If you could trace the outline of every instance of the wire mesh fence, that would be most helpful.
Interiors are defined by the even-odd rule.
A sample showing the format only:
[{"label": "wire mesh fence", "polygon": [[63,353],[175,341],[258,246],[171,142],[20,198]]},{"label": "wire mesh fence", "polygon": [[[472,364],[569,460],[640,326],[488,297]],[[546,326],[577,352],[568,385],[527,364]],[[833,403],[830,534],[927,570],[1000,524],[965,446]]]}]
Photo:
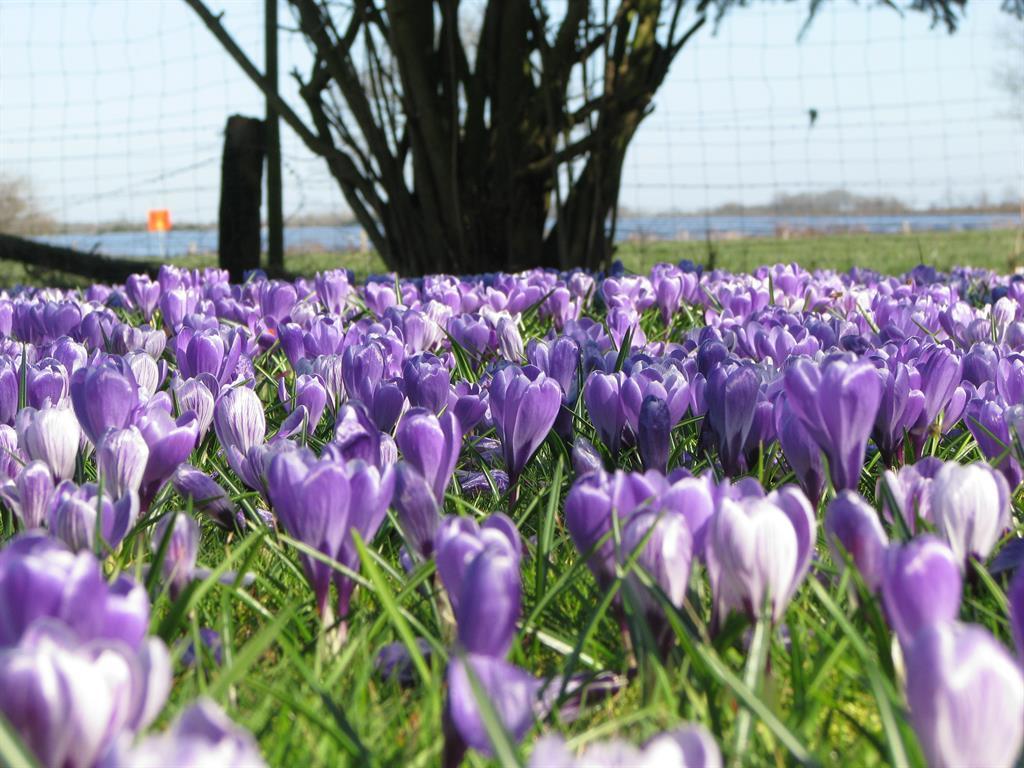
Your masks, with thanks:
[{"label": "wire mesh fence", "polygon": [[[1000,12],[996,1],[979,0],[952,36],[922,17],[855,3],[826,3],[802,35],[808,4],[767,2],[736,10],[695,37],[681,53],[630,149],[621,192],[619,230],[625,238],[692,238],[790,234],[829,229],[904,231],[908,228],[1019,226],[1024,183],[1024,93],[1008,84],[1017,70],[1024,71],[1024,26]],[[265,100],[183,2],[4,0],[0,13],[0,175],[22,195],[31,191],[34,214],[19,225],[69,246],[127,256],[173,255],[215,250],[223,128],[229,114],[263,115]],[[359,228],[344,225],[349,212],[323,161],[282,127],[286,247],[303,250],[360,248]],[[263,0],[223,1],[224,23],[253,61],[263,61]],[[302,111],[292,70],[307,74],[312,60],[282,1],[279,47],[281,94]],[[146,210],[168,208],[175,226],[162,242],[145,233]]]}]

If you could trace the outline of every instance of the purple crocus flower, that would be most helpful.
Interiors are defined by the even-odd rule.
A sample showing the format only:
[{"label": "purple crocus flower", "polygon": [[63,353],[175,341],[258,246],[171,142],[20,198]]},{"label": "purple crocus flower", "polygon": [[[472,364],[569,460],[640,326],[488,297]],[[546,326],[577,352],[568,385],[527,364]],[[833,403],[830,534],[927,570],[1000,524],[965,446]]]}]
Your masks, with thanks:
[{"label": "purple crocus flower", "polygon": [[820,449],[788,402],[783,392],[776,402],[775,414],[777,419],[776,429],[780,446],[801,487],[812,503],[816,507],[821,499],[825,486],[825,468]]},{"label": "purple crocus flower", "polygon": [[432,354],[421,354],[404,361],[402,369],[405,394],[412,406],[424,408],[436,414],[440,413],[449,401],[451,390],[451,372]]},{"label": "purple crocus flower", "polygon": [[579,478],[591,473],[603,470],[603,462],[596,448],[585,438],[579,435],[574,442],[571,454],[574,471]]},{"label": "purple crocus flower", "polygon": [[962,366],[959,357],[944,347],[934,346],[923,355],[923,361],[917,365],[920,375],[923,400],[923,407],[917,422],[910,431],[910,436],[914,444],[916,456],[920,457],[926,441],[940,412],[945,411],[962,379]]},{"label": "purple crocus flower", "polygon": [[28,459],[43,461],[49,468],[55,480],[67,480],[73,476],[80,442],[81,431],[78,420],[70,409],[58,409],[52,408],[41,410],[26,408],[19,412],[16,421],[19,447]]},{"label": "purple crocus flower", "polygon": [[342,356],[342,375],[344,386],[349,398],[359,400],[368,407],[372,406],[374,393],[381,383],[385,368],[384,356],[379,345],[375,343],[354,344],[347,347]]},{"label": "purple crocus flower", "polygon": [[82,430],[93,444],[97,444],[107,430],[124,428],[130,424],[135,410],[139,406],[138,386],[133,377],[117,370],[108,364],[81,368],[72,377],[70,387],[72,404]]},{"label": "purple crocus flower", "polygon": [[397,512],[398,523],[407,544],[411,549],[425,559],[430,558],[433,552],[434,538],[442,519],[439,508],[438,502],[430,485],[417,470],[406,462],[399,462],[395,468],[395,488],[392,503]]},{"label": "purple crocus flower", "polygon": [[911,385],[911,370],[904,363],[894,362],[891,368],[884,366],[878,369],[882,387],[882,393],[872,435],[886,464],[892,466],[902,463],[900,455],[906,434],[921,418],[926,404],[924,394]]},{"label": "purple crocus flower", "polygon": [[718,450],[723,469],[727,475],[733,476],[746,471],[746,459],[743,450],[753,425],[760,387],[760,378],[756,368],[751,365],[740,365],[725,363],[717,367],[709,374],[705,396],[707,400],[707,423],[718,439]]},{"label": "purple crocus flower", "polygon": [[40,461],[32,461],[21,470],[15,479],[0,486],[0,496],[16,515],[22,527],[27,529],[38,528],[45,524],[50,502],[54,489],[54,483],[48,466]]},{"label": "purple crocus flower", "polygon": [[306,408],[308,421],[307,432],[313,435],[326,407],[328,396],[326,388],[322,380],[314,375],[303,374],[296,377],[293,390],[289,392],[285,377],[280,379],[278,391],[279,400],[284,404],[286,410],[291,413],[295,407],[300,405]]},{"label": "purple crocus flower", "polygon": [[[934,476],[944,465],[943,460],[933,457],[926,457],[911,465],[905,466],[894,472],[890,470],[885,471],[877,483],[876,498],[880,499],[883,516],[891,523],[895,522],[894,514],[901,514],[909,529],[912,533],[916,531],[918,518],[925,521],[932,522],[930,487]],[[898,510],[891,508],[894,503]]]},{"label": "purple crocus flower", "polygon": [[30,629],[17,647],[0,651],[0,687],[5,695],[0,698],[0,710],[26,746],[45,767],[72,766],[84,768],[99,764],[120,738],[128,738],[147,726],[159,713],[170,690],[170,664],[166,649],[159,640],[151,640],[138,654],[116,643],[96,642],[83,645],[60,625],[42,624]]},{"label": "purple crocus flower", "polygon": [[490,408],[496,431],[501,442],[506,466],[511,482],[515,483],[527,463],[551,430],[561,406],[562,393],[558,384],[533,366],[508,366],[495,374],[488,388]]},{"label": "purple crocus flower", "polygon": [[816,523],[810,504],[802,492],[794,486],[784,486],[764,498],[748,497],[737,500],[723,499],[709,524],[705,553],[718,620],[722,620],[730,609],[744,612],[752,619],[760,618],[766,605],[772,621],[778,621],[806,573],[814,550]]},{"label": "purple crocus flower", "polygon": [[448,716],[464,745],[487,755],[493,754],[490,738],[480,714],[479,700],[469,676],[471,672],[485,697],[489,701],[506,731],[515,742],[521,741],[534,722],[539,693],[543,686],[543,682],[516,666],[500,658],[482,655],[467,655],[452,659],[447,672],[448,694]]},{"label": "purple crocus flower", "polygon": [[612,454],[616,458],[622,446],[623,433],[627,423],[627,417],[621,395],[621,390],[626,379],[625,373],[621,371],[609,375],[595,370],[587,378],[583,391],[583,399],[592,422],[601,440]]},{"label": "purple crocus flower", "polygon": [[1014,448],[1006,418],[1007,408],[998,402],[975,397],[966,406],[964,416],[965,423],[975,439],[983,455],[990,460],[998,460],[995,466],[1004,476],[1011,489],[1016,489],[1024,477],[1024,472],[1015,454]]},{"label": "purple crocus flower", "polygon": [[240,520],[238,507],[230,498],[222,487],[209,475],[188,464],[182,464],[171,479],[177,492],[187,500],[191,500],[194,510],[206,515],[219,525],[230,529],[236,526]]},{"label": "purple crocus flower", "polygon": [[262,403],[254,391],[246,387],[238,387],[229,390],[221,396],[216,405],[214,416],[214,428],[229,465],[246,485],[255,490],[262,490],[262,481],[247,459],[251,449],[263,444],[266,431],[266,420]]},{"label": "purple crocus flower", "polygon": [[[669,510],[661,511],[646,509],[631,515],[623,528],[619,561],[626,564],[635,555],[637,565],[645,571],[664,593],[673,605],[681,609],[684,602],[693,554],[693,536],[685,517],[680,513]],[[657,599],[641,586],[635,576],[631,575],[629,581],[632,595],[640,600],[649,618],[660,623],[662,613]]]},{"label": "purple crocus flower", "polygon": [[945,622],[922,628],[906,651],[907,693],[911,721],[928,764],[937,768],[958,768],[969,765],[1009,768],[1015,764],[1024,743],[1024,674],[1002,645],[981,626]]},{"label": "purple crocus flower", "polygon": [[[116,641],[134,649],[140,648],[149,626],[150,604],[145,589],[126,575],[120,575],[114,583],[108,584],[95,556],[89,551],[73,553],[57,540],[39,531],[17,535],[0,552],[0,649],[17,645],[28,630],[36,621],[51,619],[68,628],[83,642],[100,639]],[[25,600],[24,595],[32,595],[32,600]]]},{"label": "purple crocus flower", "polygon": [[404,458],[428,483],[438,504],[443,504],[445,493],[453,475],[461,447],[462,431],[457,419],[451,411],[446,411],[440,418],[424,408],[412,408],[404,415],[395,434],[395,441]]},{"label": "purple crocus flower", "polygon": [[867,587],[871,590],[876,590],[880,587],[884,576],[888,539],[875,510],[854,491],[842,491],[830,503],[826,512],[824,524],[827,542],[840,569],[844,566],[843,553],[848,554],[859,571]]},{"label": "purple crocus flower", "polygon": [[26,375],[27,405],[36,408],[63,407],[69,388],[68,374],[62,364],[55,360],[49,359],[27,366]]},{"label": "purple crocus flower", "polygon": [[94,550],[98,542],[95,541],[97,526],[106,546],[116,548],[135,522],[139,511],[139,500],[137,495],[131,493],[113,502],[105,492],[101,494],[97,484],[88,483],[79,487],[70,481],[63,481],[54,489],[48,512],[48,527],[53,535],[75,550]]},{"label": "purple crocus flower", "polygon": [[196,445],[198,437],[198,424],[193,413],[187,413],[175,420],[170,414],[170,404],[168,399],[154,397],[143,412],[136,418],[136,424],[141,435],[149,447],[149,453],[143,474],[140,495],[143,505],[147,507],[162,486],[188,457]]},{"label": "purple crocus flower", "polygon": [[139,493],[150,454],[150,448],[139,429],[133,426],[122,429],[108,430],[98,442],[95,455],[98,473],[103,483],[104,490],[114,499],[118,499],[132,492]]},{"label": "purple crocus flower", "polygon": [[502,549],[517,560],[521,557],[521,540],[514,523],[506,516],[499,513],[490,516],[481,526],[470,518],[454,516],[444,519],[436,532],[434,548],[438,573],[454,608],[458,612],[467,570],[477,555],[489,546]]},{"label": "purple crocus flower", "polygon": [[[339,561],[351,570],[357,571],[359,567],[359,556],[350,532],[354,530],[367,545],[372,542],[382,523],[393,498],[395,477],[392,467],[387,465],[382,469],[362,461],[350,461],[346,466],[353,501],[350,505],[346,535],[343,541]],[[351,597],[357,584],[343,573],[336,571],[333,576],[339,599],[339,613],[343,617],[348,615]]]},{"label": "purple crocus flower", "polygon": [[785,370],[784,384],[788,402],[800,418],[808,432],[828,457],[830,476],[836,490],[856,490],[864,460],[867,440],[875,420],[882,394],[882,386],[876,369],[866,360],[850,361],[844,357],[832,357],[819,367],[807,359],[795,359]]},{"label": "purple crocus flower", "polygon": [[887,554],[884,575],[881,583],[883,603],[889,622],[904,647],[908,646],[919,632],[926,627],[955,620],[959,614],[962,591],[961,567],[952,551],[935,536],[924,534],[901,546],[891,546]]},{"label": "purple crocus flower", "polygon": [[182,329],[174,341],[174,346],[180,375],[185,379],[191,379],[206,373],[218,382],[219,386],[224,386],[231,382],[242,354],[243,336],[238,332],[231,333],[227,339],[217,330],[203,330],[195,331],[187,327]]},{"label": "purple crocus flower", "polygon": [[937,528],[948,542],[954,554],[962,564],[972,557],[984,560],[992,552],[1001,535],[1010,525],[1010,494],[1004,477],[987,465],[978,463],[965,466],[949,461],[936,474],[930,488],[930,504],[931,514]]},{"label": "purple crocus flower", "polygon": [[175,599],[193,578],[197,561],[200,539],[199,524],[185,513],[168,515],[162,518],[154,528],[151,540],[151,548],[155,554],[164,546],[164,555],[161,565],[161,576],[168,585],[171,598]]},{"label": "purple crocus flower", "polygon": [[486,544],[468,564],[462,577],[460,596],[455,604],[459,643],[466,652],[503,659],[511,647],[521,609],[521,591],[518,554],[503,543]]},{"label": "purple crocus flower", "polygon": [[382,435],[370,417],[365,406],[356,400],[342,405],[338,412],[333,441],[324,450],[333,450],[338,457],[346,460],[359,459],[371,464],[381,464],[382,448]]},{"label": "purple crocus flower", "polygon": [[262,768],[265,764],[255,740],[252,735],[232,722],[212,699],[200,698],[181,714],[168,733],[146,737],[119,756],[116,765],[135,768],[163,768],[169,765],[194,768],[213,764],[222,768]]},{"label": "purple crocus flower", "polygon": [[198,441],[202,442],[205,438],[213,421],[216,400],[215,392],[219,391],[219,385],[211,375],[196,378],[183,380],[178,379],[172,383],[172,394],[179,413],[184,414],[190,412],[195,414],[198,430]]},{"label": "purple crocus flower", "polygon": [[[342,463],[329,460],[318,460],[307,450],[280,453],[271,461],[268,474],[268,493],[275,512],[282,525],[289,535],[316,549],[328,557],[336,560],[340,559],[343,542],[349,531],[349,512],[351,493],[349,479]],[[332,570],[329,565],[305,555],[300,556],[307,578],[314,590],[318,612],[325,617]]]},{"label": "purple crocus flower", "polygon": [[637,442],[641,460],[645,469],[655,469],[663,473],[667,471],[670,447],[670,435],[671,425],[668,407],[664,400],[653,395],[646,396],[640,409]]}]

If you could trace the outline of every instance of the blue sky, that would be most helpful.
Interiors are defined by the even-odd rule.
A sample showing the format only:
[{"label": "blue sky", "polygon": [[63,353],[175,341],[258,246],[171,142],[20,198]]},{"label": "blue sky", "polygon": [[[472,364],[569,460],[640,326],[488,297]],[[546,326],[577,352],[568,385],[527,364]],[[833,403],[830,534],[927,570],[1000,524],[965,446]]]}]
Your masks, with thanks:
[{"label": "blue sky", "polygon": [[[983,194],[998,200],[1024,193],[1024,124],[1011,116],[1024,110],[996,85],[998,69],[1015,63],[1006,36],[1024,34],[1024,25],[999,12],[999,0],[971,0],[961,30],[952,37],[920,16],[839,0],[825,5],[801,43],[796,40],[806,14],[806,2],[763,2],[728,15],[716,32],[706,27],[680,54],[629,154],[621,203],[642,211],[691,210],[728,201],[760,204],[776,193],[843,187],[867,194],[892,194],[918,205],[971,202]],[[2,0],[0,14],[0,172],[30,178],[42,207],[64,221],[95,222],[121,218],[143,221],[148,207],[169,207],[175,220],[211,221],[216,217],[223,124],[229,114],[263,115],[263,100],[190,10],[179,0],[90,1],[80,0]],[[285,215],[338,210],[344,203],[320,161],[284,126]],[[256,62],[262,62],[262,0],[209,0]],[[302,38],[282,31],[280,38],[282,77],[286,94],[301,111],[288,72],[309,67]],[[818,110],[817,123],[809,127],[808,109]],[[280,21],[290,23],[290,14],[282,2]]]}]

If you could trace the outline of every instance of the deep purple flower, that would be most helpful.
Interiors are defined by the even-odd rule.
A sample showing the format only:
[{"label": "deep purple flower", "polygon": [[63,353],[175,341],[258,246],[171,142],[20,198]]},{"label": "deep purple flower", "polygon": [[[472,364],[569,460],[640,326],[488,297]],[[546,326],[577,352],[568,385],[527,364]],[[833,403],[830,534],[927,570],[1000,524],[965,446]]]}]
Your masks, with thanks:
[{"label": "deep purple flower", "polygon": [[432,354],[422,354],[404,361],[402,369],[405,392],[411,406],[424,408],[438,415],[449,402],[451,390],[451,372]]},{"label": "deep purple flower", "polygon": [[508,366],[495,374],[488,388],[490,408],[496,431],[501,442],[507,471],[512,482],[516,481],[527,463],[551,430],[561,405],[561,390],[557,383],[550,379],[534,366]]},{"label": "deep purple flower", "polygon": [[671,425],[668,407],[663,399],[649,394],[644,400],[640,410],[637,443],[642,463],[645,469],[655,469],[664,473],[667,469],[670,449],[670,435]]},{"label": "deep purple flower", "polygon": [[907,693],[911,721],[928,764],[937,768],[958,768],[969,765],[1009,768],[1014,765],[1024,743],[1024,674],[1002,645],[980,626],[945,622],[922,628],[906,651]]},{"label": "deep purple flower", "polygon": [[990,460],[998,460],[995,466],[1004,476],[1011,489],[1016,489],[1024,477],[1024,472],[1015,454],[1013,443],[1006,419],[1007,408],[995,401],[973,398],[966,406],[964,416],[965,423],[975,439],[983,455]]},{"label": "deep purple flower", "polygon": [[[465,745],[488,755],[493,754],[490,738],[480,714],[480,698],[489,701],[502,725],[516,743],[520,741],[533,723],[543,682],[516,666],[499,658],[482,655],[468,655],[452,660],[448,667],[447,677],[448,689],[448,716]],[[471,672],[481,690],[477,695],[469,676]]]},{"label": "deep purple flower", "polygon": [[709,375],[705,394],[707,401],[707,423],[718,439],[719,457],[726,475],[737,475],[747,470],[743,450],[754,422],[760,387],[760,378],[754,366],[725,363],[715,368]]},{"label": "deep purple flower", "polygon": [[841,569],[844,564],[843,553],[848,554],[859,571],[867,587],[876,591],[880,586],[884,575],[888,539],[876,513],[856,492],[842,491],[830,503],[825,515],[824,525],[827,542],[832,551],[834,560]]},{"label": "deep purple flower", "polygon": [[172,478],[173,485],[180,495],[191,502],[194,510],[206,515],[219,525],[229,529],[235,527],[239,519],[239,511],[237,506],[230,498],[225,491],[212,477],[188,464],[182,464]]},{"label": "deep purple flower", "polygon": [[342,356],[342,375],[344,386],[349,398],[359,400],[368,407],[372,406],[374,393],[379,386],[384,375],[385,365],[384,356],[379,345],[375,343],[354,344],[347,347]]},{"label": "deep purple flower", "polygon": [[455,603],[459,643],[469,653],[504,659],[510,649],[516,632],[516,625],[521,609],[521,591],[518,555],[515,551],[502,544],[487,544],[469,563],[462,578],[460,596]]},{"label": "deep purple flower", "polygon": [[572,452],[572,460],[574,471],[578,477],[602,470],[603,470],[603,462],[600,455],[594,446],[585,438],[581,436],[574,441]]},{"label": "deep purple flower", "polygon": [[426,560],[433,554],[434,538],[442,519],[438,502],[430,485],[417,470],[406,462],[399,462],[395,468],[395,488],[392,502],[397,514],[398,523],[408,546]]},{"label": "deep purple flower", "polygon": [[347,460],[360,459],[371,464],[380,465],[382,446],[381,433],[370,417],[365,406],[357,401],[343,404],[338,412],[333,441],[325,450],[335,450],[338,456]]},{"label": "deep purple flower", "polygon": [[627,417],[621,395],[621,390],[627,376],[621,371],[610,375],[594,370],[587,379],[583,391],[583,398],[592,422],[601,440],[613,455],[617,456],[622,446],[623,432],[627,424]]},{"label": "deep purple flower", "polygon": [[279,400],[284,404],[286,411],[291,413],[296,406],[302,406],[306,408],[308,421],[307,432],[313,435],[326,407],[328,397],[325,385],[321,379],[314,375],[303,374],[296,377],[293,389],[289,392],[285,378],[280,379],[278,391]]},{"label": "deep purple flower", "polygon": [[867,440],[876,416],[881,398],[881,382],[875,368],[864,359],[851,362],[844,358],[835,357],[818,366],[806,359],[795,360],[785,369],[784,384],[789,404],[801,419],[808,432],[828,457],[830,476],[836,490],[856,490],[864,460]]},{"label": "deep purple flower", "polygon": [[782,393],[776,403],[777,432],[780,446],[790,467],[792,468],[798,482],[814,506],[820,501],[825,487],[825,468],[822,456],[822,452],[795,412],[789,405],[786,396]]},{"label": "deep purple flower", "polygon": [[911,386],[911,371],[904,363],[894,362],[891,368],[884,366],[878,369],[882,387],[882,394],[872,434],[873,438],[887,465],[892,466],[901,463],[904,439],[907,433],[921,418],[926,405],[925,396],[920,390]]},{"label": "deep purple flower", "polygon": [[70,387],[74,410],[83,431],[93,444],[97,444],[107,430],[124,428],[130,424],[135,410],[139,406],[138,386],[134,379],[108,365],[99,365],[81,369],[72,376]]},{"label": "deep purple flower", "polygon": [[492,515],[481,525],[466,517],[446,517],[436,531],[434,547],[437,569],[453,607],[458,612],[463,593],[467,570],[478,554],[488,547],[496,547],[518,560],[521,556],[521,543],[519,534],[513,522],[501,513]]},{"label": "deep purple flower", "polygon": [[395,434],[395,440],[406,462],[414,468],[429,484],[439,505],[443,504],[445,493],[453,475],[461,447],[462,431],[454,414],[448,410],[439,418],[426,409],[414,408],[405,413]]},{"label": "deep purple flower", "polygon": [[218,330],[206,330],[194,331],[187,327],[182,329],[174,341],[174,346],[180,375],[187,380],[205,374],[212,376],[220,386],[227,385],[234,377],[236,367],[242,354],[243,336],[238,332],[231,333],[227,338]]},{"label": "deep purple flower", "polygon": [[893,546],[888,550],[882,585],[883,604],[890,624],[905,647],[909,645],[917,634],[926,627],[955,620],[959,614],[962,591],[962,579],[960,565],[951,550],[935,536],[924,534],[901,546]]}]

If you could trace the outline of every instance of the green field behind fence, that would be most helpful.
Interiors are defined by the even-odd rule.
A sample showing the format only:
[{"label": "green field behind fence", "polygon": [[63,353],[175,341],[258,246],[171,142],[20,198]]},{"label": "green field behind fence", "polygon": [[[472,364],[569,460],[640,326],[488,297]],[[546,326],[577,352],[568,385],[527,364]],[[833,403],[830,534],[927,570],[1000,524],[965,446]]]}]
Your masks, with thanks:
[{"label": "green field behind fence", "polygon": [[[676,262],[682,259],[735,271],[748,271],[762,265],[780,262],[795,262],[808,270],[829,269],[844,271],[856,265],[891,274],[900,274],[923,262],[944,271],[956,266],[985,267],[1005,274],[1024,264],[1024,231],[1007,229],[964,232],[934,232],[890,235],[872,234],[844,234],[793,239],[759,238],[712,241],[666,241],[620,244],[617,255],[630,271],[644,272],[657,262]],[[310,275],[321,270],[339,267],[351,268],[358,279],[387,270],[375,253],[331,253],[288,254],[285,268],[294,275]],[[64,273],[38,269],[16,262],[0,261],[0,286],[9,287],[18,284],[65,287],[89,285],[89,279]],[[216,255],[175,258],[172,263],[187,267],[216,266]]]}]

